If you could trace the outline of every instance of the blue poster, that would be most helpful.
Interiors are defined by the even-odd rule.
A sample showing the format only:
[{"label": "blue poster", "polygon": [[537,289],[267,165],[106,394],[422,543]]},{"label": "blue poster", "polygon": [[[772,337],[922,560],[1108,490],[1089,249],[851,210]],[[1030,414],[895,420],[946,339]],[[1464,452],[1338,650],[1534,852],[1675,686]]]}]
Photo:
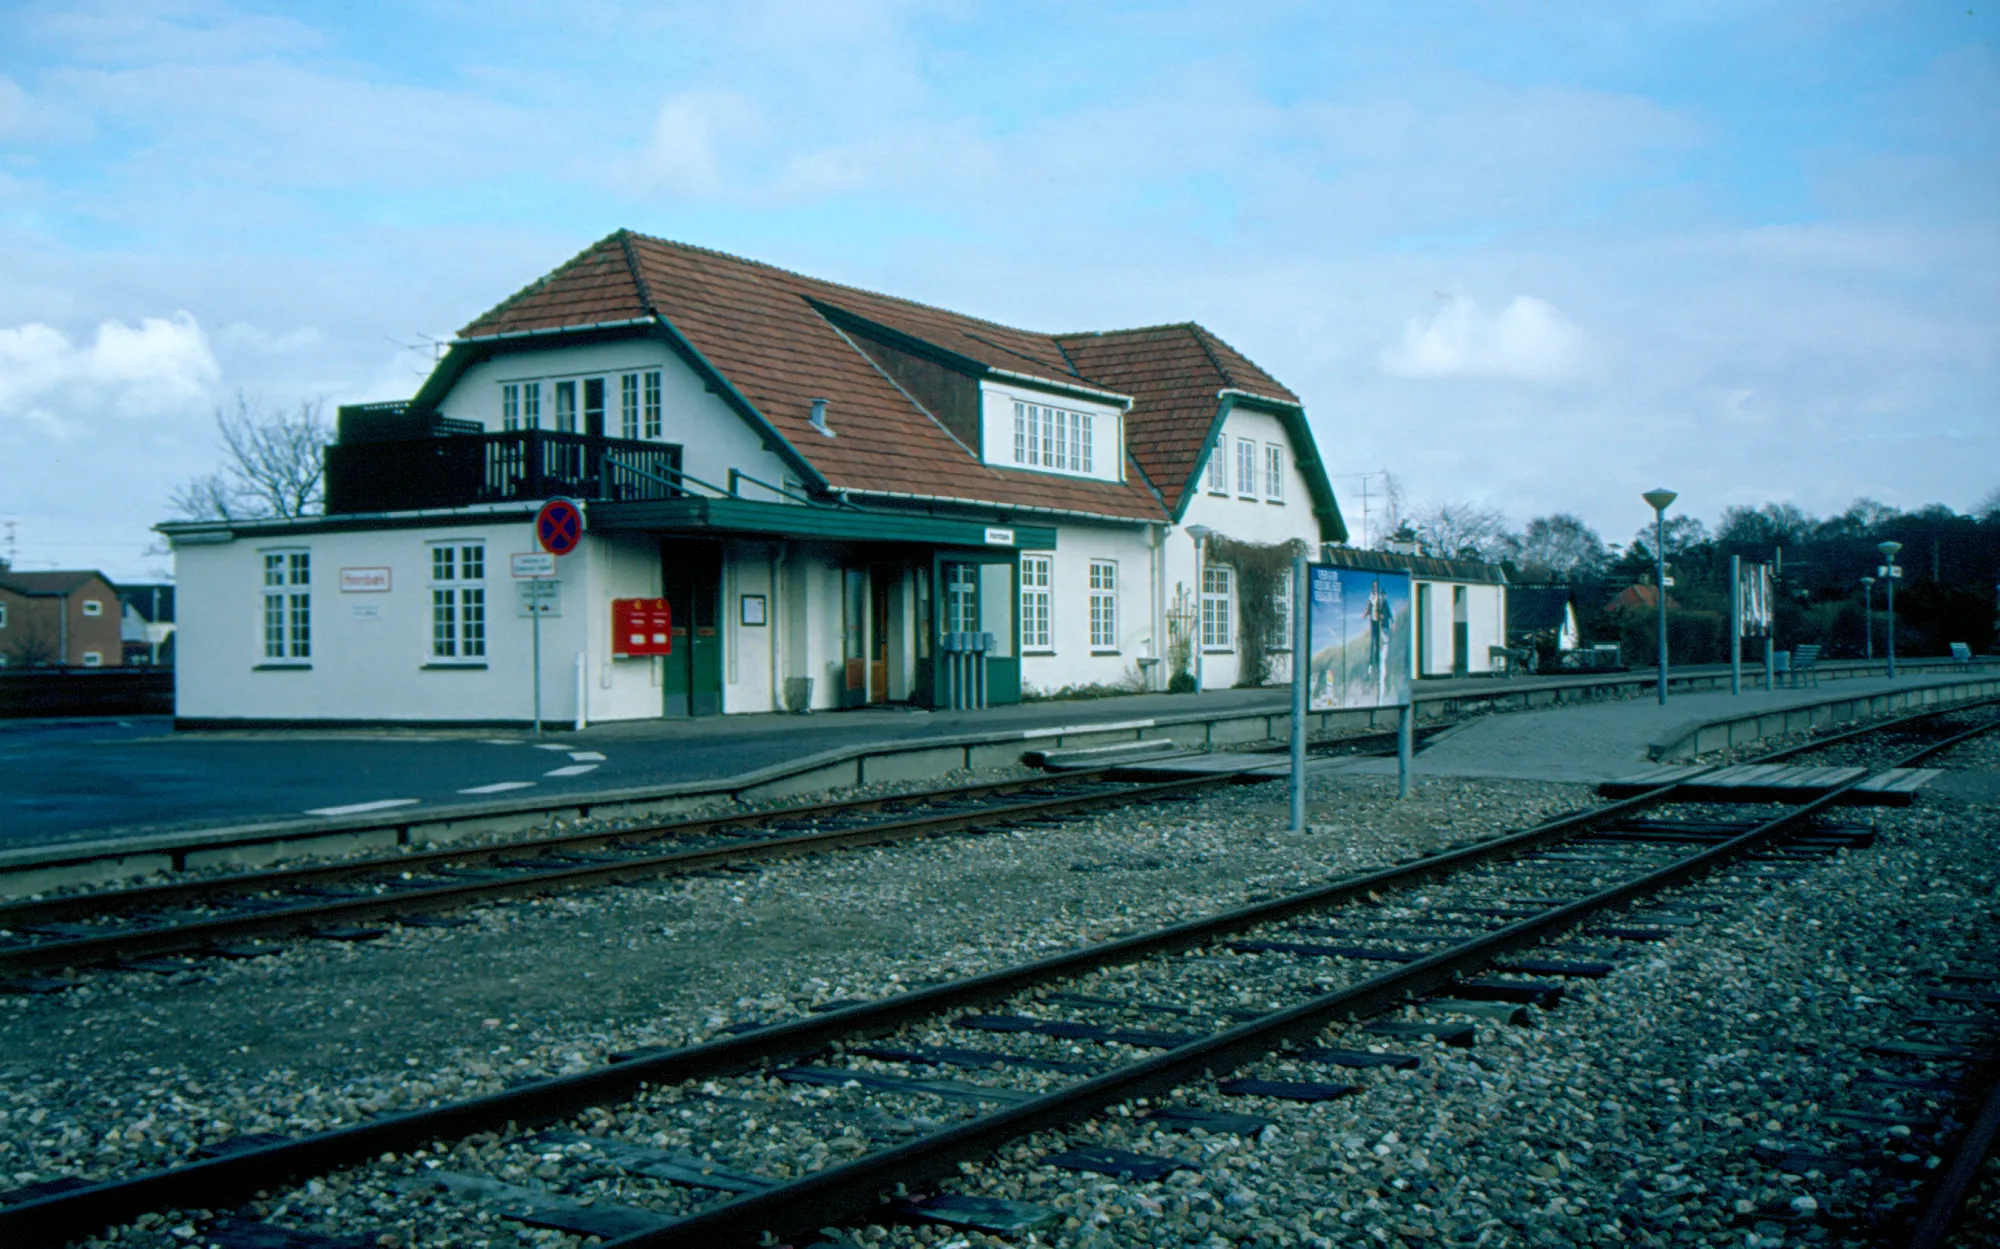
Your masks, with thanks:
[{"label": "blue poster", "polygon": [[1401,706],[1410,702],[1412,628],[1412,579],[1409,574],[1312,565],[1307,569],[1310,588],[1308,630],[1310,649],[1308,700],[1312,710]]}]

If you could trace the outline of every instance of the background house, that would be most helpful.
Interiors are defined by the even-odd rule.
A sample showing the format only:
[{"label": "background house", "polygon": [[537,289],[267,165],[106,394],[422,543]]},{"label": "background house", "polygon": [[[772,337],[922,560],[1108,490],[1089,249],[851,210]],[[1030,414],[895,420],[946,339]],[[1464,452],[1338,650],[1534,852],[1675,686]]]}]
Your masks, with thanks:
[{"label": "background house", "polygon": [[91,570],[20,572],[10,570],[0,571],[0,662],[14,668],[59,666],[108,667],[124,663],[120,629],[122,606],[116,590],[102,574]]}]

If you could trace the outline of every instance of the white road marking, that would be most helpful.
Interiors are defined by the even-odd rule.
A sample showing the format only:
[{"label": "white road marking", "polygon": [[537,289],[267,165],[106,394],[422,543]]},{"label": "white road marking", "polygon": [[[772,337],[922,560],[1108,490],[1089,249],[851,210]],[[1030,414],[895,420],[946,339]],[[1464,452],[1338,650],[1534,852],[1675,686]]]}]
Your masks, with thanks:
[{"label": "white road marking", "polygon": [[600,752],[590,751],[570,751],[569,756],[573,761],[584,762],[588,761],[601,762],[606,761],[606,756]]},{"label": "white road marking", "polygon": [[1149,728],[1154,727],[1157,722],[1151,718],[1125,721],[1045,727],[1026,730],[1021,733],[1021,738],[1030,740],[1043,737],[1099,732]]},{"label": "white road marking", "polygon": [[506,746],[516,745],[522,743],[517,739],[481,739],[483,744],[488,744]]},{"label": "white road marking", "polygon": [[536,782],[518,781],[507,781],[460,789],[457,793],[473,795],[490,794],[510,791],[534,786]]},{"label": "white road marking", "polygon": [[325,816],[342,816],[377,811],[418,804],[421,800],[417,799],[386,799],[373,801],[306,810],[306,814]]},{"label": "white road marking", "polygon": [[553,777],[563,777],[581,775],[595,770],[598,765],[594,763],[585,763],[581,764],[573,764],[548,771],[543,775]]},{"label": "white road marking", "polygon": [[561,743],[536,743],[536,748],[551,751],[567,751],[572,748],[567,744]]}]

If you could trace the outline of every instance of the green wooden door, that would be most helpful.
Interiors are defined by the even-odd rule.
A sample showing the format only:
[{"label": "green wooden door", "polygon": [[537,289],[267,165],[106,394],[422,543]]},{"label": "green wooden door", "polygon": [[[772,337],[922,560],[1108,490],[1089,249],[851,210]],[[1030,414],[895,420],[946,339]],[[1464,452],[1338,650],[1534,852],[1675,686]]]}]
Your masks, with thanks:
[{"label": "green wooden door", "polygon": [[672,612],[673,653],[663,659],[662,714],[669,717],[719,714],[722,709],[722,640],[720,626],[721,548],[719,543],[671,538],[662,541],[662,586]]}]

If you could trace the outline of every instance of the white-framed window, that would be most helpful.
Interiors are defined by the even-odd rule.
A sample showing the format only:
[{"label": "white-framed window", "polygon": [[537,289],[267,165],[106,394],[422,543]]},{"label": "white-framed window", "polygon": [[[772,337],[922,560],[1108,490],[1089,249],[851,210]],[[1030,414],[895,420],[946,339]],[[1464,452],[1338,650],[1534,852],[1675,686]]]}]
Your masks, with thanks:
[{"label": "white-framed window", "polygon": [[98,651],[85,651],[81,657],[82,667],[97,667],[102,666],[102,654]]},{"label": "white-framed window", "polygon": [[1044,555],[1022,555],[1020,561],[1020,623],[1023,650],[1052,650],[1052,639],[1050,618],[1052,557]]},{"label": "white-framed window", "polygon": [[1210,493],[1220,495],[1227,493],[1227,440],[1219,437],[1210,454],[1207,466],[1207,475],[1206,488]]},{"label": "white-framed window", "polygon": [[554,382],[555,431],[565,433],[575,433],[577,428],[577,383],[573,380]]},{"label": "white-framed window", "polygon": [[309,660],[311,656],[311,565],[309,549],[286,549],[262,551],[262,612],[263,656],[266,661],[283,663]]},{"label": "white-framed window", "polygon": [[1272,592],[1273,608],[1273,619],[1271,627],[1271,635],[1267,640],[1266,649],[1273,652],[1289,652],[1292,648],[1294,628],[1292,586],[1292,569],[1286,568],[1279,572]]},{"label": "white-framed window", "polygon": [[1232,609],[1233,569],[1226,565],[1209,564],[1203,568],[1201,592],[1201,644],[1205,650],[1228,650],[1233,648]]},{"label": "white-framed window", "polygon": [[1285,460],[1285,448],[1277,444],[1264,444],[1264,493],[1266,500],[1282,502],[1284,498]]},{"label": "white-framed window", "polygon": [[1014,464],[1084,473],[1094,472],[1094,416],[1089,413],[1069,411],[1017,400],[1014,405]]},{"label": "white-framed window", "polygon": [[1240,496],[1254,497],[1256,493],[1257,477],[1257,444],[1254,440],[1239,438],[1236,442],[1237,476],[1237,492]]},{"label": "white-framed window", "polygon": [[81,610],[82,615],[86,617],[98,617],[102,615],[103,605],[100,600],[88,599],[82,601]]},{"label": "white-framed window", "polygon": [[977,630],[979,621],[978,608],[978,565],[971,563],[952,563],[947,565],[946,588],[946,632],[968,632]]},{"label": "white-framed window", "polygon": [[628,440],[637,440],[640,436],[640,379],[638,373],[620,374],[620,427],[621,437]]},{"label": "white-framed window", "polygon": [[1112,650],[1118,647],[1117,579],[1118,569],[1116,561],[1102,560],[1091,560],[1088,573],[1090,646],[1094,650]]},{"label": "white-framed window", "polygon": [[502,429],[509,431],[540,428],[541,408],[541,383],[536,381],[502,383]]},{"label": "white-framed window", "polygon": [[478,661],[486,656],[486,606],[484,580],[484,543],[430,543],[431,657],[435,660]]},{"label": "white-framed window", "polygon": [[651,440],[662,437],[662,372],[657,369],[643,373],[643,436]]}]

